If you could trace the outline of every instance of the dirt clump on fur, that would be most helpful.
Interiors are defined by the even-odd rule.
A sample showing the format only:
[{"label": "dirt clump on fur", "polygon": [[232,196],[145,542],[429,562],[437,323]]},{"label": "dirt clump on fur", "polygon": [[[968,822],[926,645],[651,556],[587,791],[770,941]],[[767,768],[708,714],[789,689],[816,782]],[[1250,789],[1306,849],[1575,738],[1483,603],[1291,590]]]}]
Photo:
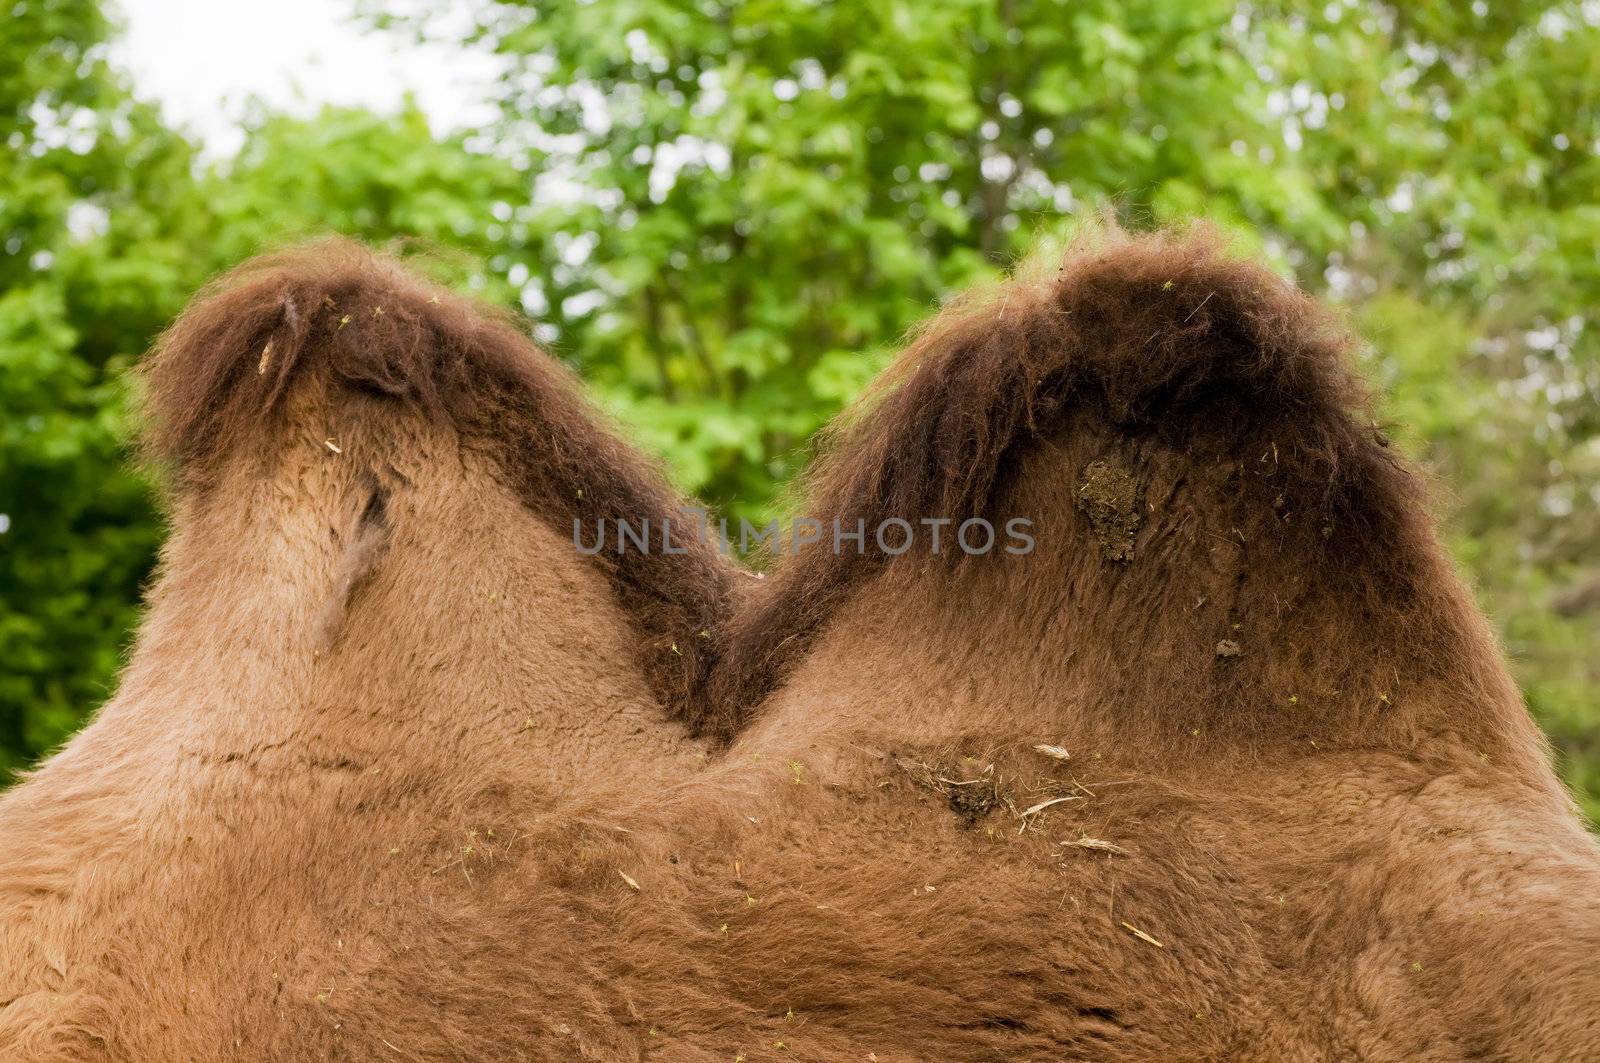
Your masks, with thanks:
[{"label": "dirt clump on fur", "polygon": [[1100,544],[1107,560],[1128,561],[1133,558],[1134,539],[1140,524],[1141,517],[1138,506],[1139,484],[1127,470],[1104,460],[1097,460],[1085,467],[1082,483],[1077,492],[1077,508],[1087,516],[1092,534]]},{"label": "dirt clump on fur", "polygon": [[1000,802],[993,779],[979,779],[963,782],[949,783],[946,788],[946,798],[951,808],[965,825],[971,826],[987,815]]},{"label": "dirt clump on fur", "polygon": [[963,826],[970,827],[987,816],[1003,800],[991,766],[973,778],[961,777],[970,774],[955,766],[936,762],[928,763],[891,753],[887,757],[889,764],[904,773],[914,784],[942,796]]},{"label": "dirt clump on fur", "polygon": [[[961,756],[946,750],[922,759],[891,751],[884,757],[887,766],[911,782],[915,788],[936,794],[956,816],[961,827],[972,828],[990,816],[997,809],[1009,814],[1025,830],[1039,826],[1043,813],[1065,811],[1070,804],[1093,796],[1092,791],[1078,782],[1065,768],[1061,747],[1036,745],[1026,752],[992,750],[983,757]],[[1036,761],[1042,754],[1050,763],[1042,772]]]}]

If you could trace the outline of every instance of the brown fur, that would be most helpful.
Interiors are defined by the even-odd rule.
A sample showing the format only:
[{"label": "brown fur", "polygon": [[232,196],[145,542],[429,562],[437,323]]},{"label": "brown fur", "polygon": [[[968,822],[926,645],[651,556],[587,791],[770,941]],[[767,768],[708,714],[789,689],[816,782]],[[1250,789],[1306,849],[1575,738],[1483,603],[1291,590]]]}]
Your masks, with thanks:
[{"label": "brown fur", "polygon": [[[716,704],[687,714],[734,740],[726,750],[686,745],[651,702],[631,645],[639,614],[526,505],[552,505],[504,482],[502,445],[464,430],[474,400],[441,421],[423,403],[373,406],[311,370],[283,388],[271,422],[232,413],[180,438],[230,440],[193,471],[138,649],[116,698],[68,748],[0,802],[0,1054],[17,1059],[1025,1060],[1582,1059],[1597,1053],[1600,856],[1561,791],[1488,631],[1433,539],[1414,476],[1378,443],[1328,320],[1262,270],[1225,259],[1208,236],[1129,238],[1112,233],[1073,250],[1058,274],[1016,281],[937,320],[836,440],[817,478],[811,515],[1021,514],[1035,520],[1036,551],[967,560],[792,558],[717,633]],[[1138,521],[1102,521],[1079,497],[1110,471],[1136,486]],[[322,447],[330,417],[340,420],[342,455]]]},{"label": "brown fur", "polygon": [[[886,519],[997,517],[996,502],[1034,444],[1059,432],[1065,421],[1092,415],[1109,433],[1236,461],[1248,514],[1279,510],[1294,518],[1277,532],[1277,549],[1314,551],[1330,567],[1376,594],[1408,594],[1418,557],[1431,549],[1431,532],[1420,516],[1416,478],[1390,452],[1367,411],[1366,394],[1348,359],[1349,340],[1327,312],[1259,264],[1221,255],[1218,235],[1200,229],[1187,237],[1155,236],[1136,240],[1112,231],[1099,232],[1055,269],[1036,262],[997,292],[969,294],[931,321],[856,410],[829,433],[811,478],[808,513],[874,527]],[[730,733],[806,651],[819,628],[859,582],[875,574],[885,554],[804,550],[769,583],[759,604],[742,616],[731,638],[718,729]],[[1323,528],[1338,529],[1325,543],[1317,540]]]},{"label": "brown fur", "polygon": [[489,451],[522,498],[566,537],[579,519],[591,530],[601,518],[660,528],[663,518],[676,522],[674,542],[685,553],[603,552],[597,555],[621,601],[637,619],[643,665],[657,694],[694,729],[701,727],[694,696],[714,664],[708,632],[719,625],[728,601],[730,569],[710,546],[695,539],[680,512],[683,503],[638,453],[600,423],[569,371],[537,353],[513,320],[413,276],[354,244],[331,240],[250,261],[212,284],[166,334],[143,369],[152,421],[145,450],[159,462],[172,464],[184,485],[203,490],[228,460],[259,446],[280,428],[283,397],[301,376],[320,376],[331,385],[413,406]]}]

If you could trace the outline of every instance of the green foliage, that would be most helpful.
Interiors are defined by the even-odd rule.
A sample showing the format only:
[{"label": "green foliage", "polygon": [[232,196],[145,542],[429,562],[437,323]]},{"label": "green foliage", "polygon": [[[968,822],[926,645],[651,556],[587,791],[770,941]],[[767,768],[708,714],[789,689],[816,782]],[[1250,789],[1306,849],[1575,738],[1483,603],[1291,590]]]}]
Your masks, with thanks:
[{"label": "green foliage", "polygon": [[126,401],[117,376],[177,305],[194,269],[174,270],[181,249],[149,240],[174,202],[168,188],[188,186],[189,146],[163,129],[156,112],[131,100],[103,61],[103,43],[108,27],[94,2],[15,4],[0,49],[0,244],[0,507],[8,526],[0,541],[0,760],[0,778],[54,744],[109,692],[122,643],[135,620],[138,590],[162,531],[143,483],[125,468]]},{"label": "green foliage", "polygon": [[[107,689],[159,529],[142,485],[120,462],[129,422],[118,373],[204,277],[270,245],[329,229],[430,250],[445,279],[530,311],[544,337],[687,488],[735,515],[768,516],[806,460],[806,440],[864,386],[906,333],[945,297],[1103,208],[1135,227],[1204,215],[1234,229],[1310,288],[1345,306],[1406,446],[1441,472],[1453,549],[1499,626],[1522,683],[1585,807],[1600,816],[1600,557],[1600,336],[1589,310],[1600,303],[1600,28],[1593,4],[1523,0],[1491,5],[1125,0],[593,0],[563,4],[478,0],[465,47],[491,48],[506,59],[495,127],[440,139],[413,107],[394,117],[334,109],[308,120],[258,112],[238,155],[208,168],[107,70],[98,52],[108,27],[88,0],[31,0],[0,43],[0,117],[11,150],[0,166],[0,507],[13,524],[0,538],[0,756],[21,764],[61,736]],[[431,33],[434,0],[366,0],[374,23]]]},{"label": "green foliage", "polygon": [[199,168],[191,145],[165,127],[157,111],[134,100],[102,55],[108,25],[93,2],[17,4],[0,50],[0,132],[9,148],[0,158],[0,514],[0,781],[64,739],[111,690],[163,532],[149,482],[131,465],[132,403],[124,372],[206,277],[272,245],[332,230],[383,243],[405,236],[447,280],[509,299],[506,283],[482,268],[505,234],[483,204],[518,194],[525,182],[513,164],[466,151],[460,139],[436,140],[415,107],[390,117],[332,108],[311,121],[260,114],[238,156],[209,171]]},{"label": "green foliage", "polygon": [[1178,216],[1202,207],[1224,220],[1277,219],[1322,234],[1339,225],[1294,170],[1261,167],[1234,154],[1233,143],[1276,137],[1276,126],[1229,23],[1232,2],[908,3],[903,2],[698,4],[599,0],[576,5],[487,4],[481,34],[513,63],[504,83],[502,143],[524,143],[541,180],[530,219],[543,238],[529,246],[529,275],[540,279],[541,315],[589,376],[670,460],[684,487],[732,510],[760,514],[805,461],[798,449],[883,363],[887,350],[947,292],[991,273],[1077,209],[1113,198],[1129,218]]},{"label": "green foliage", "polygon": [[211,270],[234,264],[261,250],[335,231],[404,253],[418,250],[450,281],[504,302],[514,297],[500,274],[483,268],[502,248],[519,243],[492,208],[526,196],[526,177],[507,160],[467,151],[462,138],[435,139],[423,114],[411,102],[397,115],[378,115],[359,109],[328,108],[310,121],[262,112],[255,117],[239,153],[202,176],[198,190],[216,237],[209,250]]}]

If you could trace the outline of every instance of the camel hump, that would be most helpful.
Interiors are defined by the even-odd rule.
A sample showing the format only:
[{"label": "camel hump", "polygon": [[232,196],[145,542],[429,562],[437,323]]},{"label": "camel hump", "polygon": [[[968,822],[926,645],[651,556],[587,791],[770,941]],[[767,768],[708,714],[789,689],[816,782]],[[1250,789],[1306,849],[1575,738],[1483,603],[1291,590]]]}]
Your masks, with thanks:
[{"label": "camel hump", "polygon": [[1276,444],[1275,467],[1281,489],[1325,500],[1369,476],[1387,479],[1394,470],[1371,420],[1367,391],[1354,369],[1350,337],[1331,313],[1258,262],[1231,256],[1217,231],[1198,226],[1190,231],[1136,236],[1105,227],[1081,237],[1057,260],[1036,259],[998,286],[957,299],[927,324],[859,407],[831,432],[812,480],[811,498],[819,510],[868,518],[986,516],[1002,476],[1016,472],[1024,443],[1053,434],[1069,416],[1096,415],[1119,433],[1159,437],[1181,448],[1201,438]]},{"label": "camel hump", "polygon": [[363,403],[375,396],[448,425],[498,461],[522,502],[566,538],[578,524],[589,529],[624,522],[632,529],[676,529],[675,550],[638,550],[593,558],[642,634],[640,656],[651,684],[671,712],[701,727],[694,695],[712,663],[709,635],[728,605],[731,565],[708,542],[688,537],[685,504],[656,465],[624,440],[586,398],[574,373],[537,348],[516,317],[428,282],[396,261],[347,240],[330,239],[255,258],[209,284],[165,332],[139,370],[146,384],[144,452],[174,471],[179,489],[206,490],[233,455],[270,449],[289,390],[308,380],[331,395],[359,394]]},{"label": "camel hump", "polygon": [[507,315],[432,284],[393,260],[346,239],[327,239],[254,258],[207,284],[162,336],[139,369],[146,389],[145,452],[188,476],[200,476],[223,454],[269,424],[289,386],[298,379],[320,373],[328,383],[411,400],[434,414],[450,414],[473,385],[539,373],[537,351]]},{"label": "camel hump", "polygon": [[[1106,225],[1083,234],[1057,258],[1035,258],[1002,283],[957,298],[925,325],[859,404],[827,430],[807,483],[806,512],[816,520],[869,529],[935,521],[954,528],[979,517],[997,528],[1015,513],[1042,518],[1065,511],[1042,535],[1098,539],[1106,562],[1073,550],[1071,564],[1093,563],[1122,580],[1167,571],[1143,561],[1156,543],[1169,552],[1189,542],[1193,557],[1205,557],[1214,536],[1251,538],[1251,563],[1296,573],[1313,562],[1348,574],[1353,585],[1412,585],[1434,555],[1419,480],[1376,431],[1352,355],[1353,341],[1334,315],[1258,262],[1230,254],[1221,235],[1209,227],[1136,236]],[[775,688],[824,624],[891,559],[868,551],[802,551],[784,560],[728,641],[722,699],[748,712]],[[1030,581],[1082,586],[1083,580],[1030,559]],[[939,550],[928,535],[918,536],[911,556]],[[950,547],[939,560],[962,566],[965,553]]]}]

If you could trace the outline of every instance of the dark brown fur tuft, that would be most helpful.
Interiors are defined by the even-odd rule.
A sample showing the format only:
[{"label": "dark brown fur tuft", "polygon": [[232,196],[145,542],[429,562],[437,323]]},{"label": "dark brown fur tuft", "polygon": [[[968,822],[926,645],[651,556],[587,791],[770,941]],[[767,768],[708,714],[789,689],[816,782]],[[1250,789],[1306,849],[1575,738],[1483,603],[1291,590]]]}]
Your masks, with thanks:
[{"label": "dark brown fur tuft", "polygon": [[[397,263],[350,242],[330,240],[254,259],[211,283],[167,331],[140,370],[147,386],[147,454],[173,467],[181,490],[203,490],[227,460],[271,432],[289,389],[298,380],[318,378],[329,388],[351,389],[415,407],[494,453],[526,503],[566,538],[578,519],[589,529],[619,520],[660,529],[664,517],[678,520],[682,503],[662,475],[607,426],[582,396],[574,376],[536,348],[511,316],[423,281]],[[697,692],[713,666],[712,640],[700,634],[716,628],[727,606],[730,568],[711,547],[675,533],[682,554],[635,550],[594,556],[643,636],[641,655],[653,688],[670,710],[698,730]]]},{"label": "dark brown fur tuft", "polygon": [[[1369,572],[1375,564],[1400,581],[1415,549],[1385,550],[1394,535],[1427,534],[1407,513],[1420,488],[1408,470],[1390,455],[1370,416],[1367,394],[1350,361],[1351,339],[1318,304],[1257,263],[1230,258],[1215,230],[1201,227],[1189,233],[1133,236],[1114,230],[1097,231],[1075,244],[1054,269],[1032,266],[993,291],[959,299],[930,322],[863,401],[824,436],[822,454],[809,478],[807,515],[872,528],[885,519],[992,517],[996,499],[1024,463],[1026,452],[1074,415],[1089,414],[1123,438],[1157,438],[1180,452],[1242,455],[1259,444],[1273,464],[1273,481],[1308,528],[1339,526],[1348,564]],[[718,684],[719,728],[730,733],[772,691],[848,593],[889,559],[871,550],[839,556],[815,547],[784,564],[731,631]]]}]

